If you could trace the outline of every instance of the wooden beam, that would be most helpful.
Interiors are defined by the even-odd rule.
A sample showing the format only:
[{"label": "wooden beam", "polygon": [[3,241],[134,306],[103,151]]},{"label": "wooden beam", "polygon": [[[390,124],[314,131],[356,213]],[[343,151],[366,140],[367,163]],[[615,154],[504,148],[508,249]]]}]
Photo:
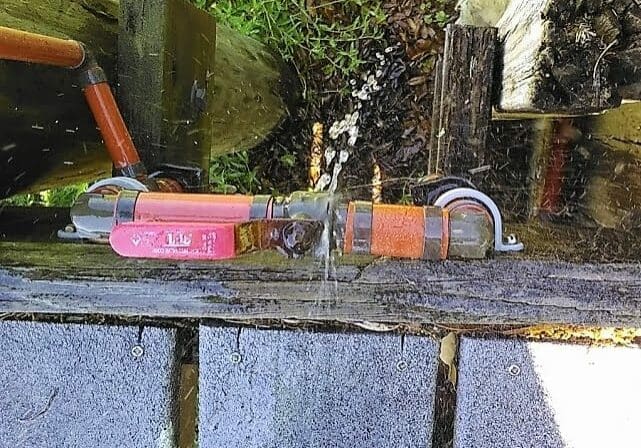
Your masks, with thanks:
[{"label": "wooden beam", "polygon": [[455,25],[449,25],[446,29],[445,48],[442,60],[437,67],[435,92],[434,96],[431,140],[429,159],[428,174],[443,174],[460,176],[470,179],[480,188],[484,188],[484,179],[491,168],[488,150],[486,146],[492,112],[492,95],[495,63],[497,29]]},{"label": "wooden beam", "polygon": [[[284,65],[260,43],[220,26],[214,39],[213,21],[183,0],[147,0],[149,21],[137,16],[140,31],[149,32],[135,36],[123,32],[120,64],[122,77],[119,81],[115,71],[119,25],[119,2],[115,0],[5,0],[0,7],[0,25],[57,36],[82,40],[95,52],[98,60],[107,70],[113,85],[125,82],[119,99],[128,118],[150,116],[147,120],[139,119],[134,127],[135,141],[145,151],[155,145],[145,160],[175,163],[188,150],[191,163],[204,166],[209,152],[213,155],[254,147],[268,135],[288,116],[287,106],[297,98],[294,79]],[[0,198],[22,190],[36,191],[72,182],[90,180],[109,173],[109,163],[93,121],[71,74],[61,70],[0,61],[0,124],[3,130],[0,140]],[[212,51],[216,44],[216,67],[211,71]],[[175,148],[158,156],[158,148],[163,145]],[[175,71],[179,81],[175,86],[169,81]],[[191,101],[191,90],[197,80],[195,101]],[[177,125],[197,115],[190,125]],[[171,67],[172,55],[176,57],[176,67]],[[155,62],[150,52],[160,54]],[[144,3],[128,1],[129,6]],[[151,86],[162,87],[155,92]],[[150,32],[156,26],[156,35]]]},{"label": "wooden beam", "polygon": [[3,313],[34,313],[166,318],[207,318],[238,321],[250,324],[262,319],[316,321],[329,325],[338,321],[361,325],[364,321],[412,324],[456,323],[475,324],[550,323],[641,326],[641,290],[639,285],[641,242],[637,232],[545,224],[510,225],[507,231],[516,233],[526,245],[527,252],[479,262],[449,262],[441,263],[377,260],[367,257],[338,257],[329,279],[325,280],[325,264],[314,259],[288,260],[275,253],[259,253],[226,262],[204,263],[150,261],[120,258],[106,246],[55,243],[55,232],[67,223],[68,210],[59,209],[5,209],[0,211],[0,319]]},{"label": "wooden beam", "polygon": [[[262,254],[226,263],[168,263],[120,259],[104,246],[0,242],[0,313],[27,313],[128,316],[163,318],[205,318],[250,323],[265,319],[353,323],[374,322],[417,325],[440,323],[463,324],[499,324],[548,323],[641,326],[640,269],[638,263],[593,264],[553,261],[537,261],[506,257],[480,262],[433,263],[362,259],[342,259],[329,282],[323,280],[324,266],[311,260],[288,261],[273,254]],[[549,237],[550,230],[541,233],[540,238]]]}]

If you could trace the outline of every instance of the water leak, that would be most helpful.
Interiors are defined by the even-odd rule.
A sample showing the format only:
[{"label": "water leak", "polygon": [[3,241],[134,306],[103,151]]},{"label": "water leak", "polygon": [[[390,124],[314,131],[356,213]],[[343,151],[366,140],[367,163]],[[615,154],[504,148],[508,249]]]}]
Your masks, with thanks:
[{"label": "water leak", "polygon": [[[481,180],[477,186],[497,202],[507,222],[507,231],[516,233],[527,247],[522,257],[586,262],[641,261],[641,169],[641,107],[637,103],[597,117],[503,121],[492,122],[490,136],[492,157],[467,174]],[[261,193],[277,191],[283,194],[307,188],[308,183],[300,179],[309,145],[309,129],[314,122],[324,126],[323,171],[314,185],[314,191],[329,193],[332,211],[340,202],[357,199],[397,203],[409,203],[409,185],[426,173],[429,146],[433,66],[440,49],[440,33],[426,33],[422,23],[412,32],[404,18],[419,15],[421,2],[391,3],[386,8],[413,8],[412,13],[392,14],[390,29],[384,39],[359,42],[359,56],[364,62],[360,71],[345,78],[327,76],[320,70],[303,73],[305,88],[317,94],[317,99],[307,101],[306,112],[284,127],[282,135],[250,152],[250,160],[240,163],[263,182]],[[78,141],[96,141],[95,125],[83,111],[81,123],[70,122],[61,114],[69,103],[86,112],[74,89],[49,91],[46,119],[30,119],[23,104],[42,104],[40,95],[19,101],[11,97],[12,110],[1,124],[6,132],[0,139],[0,197],[42,183],[31,174],[52,168],[67,175],[76,174],[86,180],[109,176],[110,168],[107,157],[92,162],[96,155],[105,153],[101,144],[78,145]],[[13,209],[11,202],[0,205],[0,240],[29,240],[54,241],[55,231],[68,224],[64,209],[56,209],[56,225],[45,225],[54,211]],[[322,261],[325,282],[320,296],[332,297],[336,292],[335,214],[329,212],[317,254]],[[591,71],[594,91],[603,89],[605,64],[614,48],[609,40]],[[4,68],[13,80],[29,69]],[[177,118],[170,122],[173,126],[188,125],[190,121]],[[594,39],[586,28],[577,39]],[[256,96],[253,100],[266,110],[265,99]],[[244,130],[256,128],[256,121],[244,123]],[[200,126],[185,134],[194,140]],[[54,186],[59,179],[56,173],[48,175]],[[246,191],[230,185],[225,191]],[[273,160],[286,160],[275,169]]]}]

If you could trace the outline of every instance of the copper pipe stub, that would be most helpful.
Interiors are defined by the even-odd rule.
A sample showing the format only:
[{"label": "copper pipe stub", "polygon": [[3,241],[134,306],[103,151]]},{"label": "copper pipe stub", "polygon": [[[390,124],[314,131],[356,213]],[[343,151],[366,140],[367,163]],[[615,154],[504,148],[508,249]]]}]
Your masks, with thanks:
[{"label": "copper pipe stub", "polygon": [[4,27],[0,27],[0,59],[42,64],[55,66],[72,69],[79,67],[85,59],[85,52],[81,43],[73,40],[66,40],[22,31]]},{"label": "copper pipe stub", "polygon": [[118,108],[110,87],[105,81],[97,84],[89,85],[84,88],[85,97],[102,135],[107,150],[117,171],[122,175],[127,177],[142,178],[146,177],[146,171],[140,160],[138,153]]}]

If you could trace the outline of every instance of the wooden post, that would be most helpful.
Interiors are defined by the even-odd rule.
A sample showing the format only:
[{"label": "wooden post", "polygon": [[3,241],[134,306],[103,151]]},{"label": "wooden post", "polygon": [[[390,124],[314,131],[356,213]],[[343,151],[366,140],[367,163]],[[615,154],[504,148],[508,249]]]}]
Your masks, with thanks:
[{"label": "wooden post", "polygon": [[[118,98],[127,121],[131,120],[135,142],[141,149],[146,163],[177,163],[188,159],[192,166],[206,167],[209,156],[253,147],[259,143],[288,116],[287,106],[296,98],[296,89],[284,87],[294,85],[288,71],[262,44],[224,27],[214,28],[213,20],[184,0],[145,0],[145,13],[135,7],[144,3],[126,0],[121,7],[132,15],[120,21],[123,30],[118,51],[120,6],[118,0],[3,0],[0,10],[0,25],[86,42],[105,68],[113,86],[119,83]],[[0,190],[0,198],[21,191],[36,191],[74,182],[86,181],[110,175],[110,164],[92,118],[72,74],[64,70],[0,61]],[[118,69],[116,73],[116,56],[119,50]],[[139,31],[134,37],[133,26]]]},{"label": "wooden post", "polygon": [[493,26],[498,27],[502,50],[502,88],[497,107],[502,113],[513,115],[545,114],[553,116],[582,115],[617,107],[621,97],[632,100],[641,99],[641,73],[638,69],[641,59],[639,44],[641,37],[641,6],[637,0],[619,0],[614,2],[566,0],[461,0],[459,24]]},{"label": "wooden post", "polygon": [[440,163],[439,139],[441,120],[442,81],[443,69],[443,60],[439,59],[436,64],[434,70],[434,81],[431,126],[430,143],[428,157],[427,176],[439,175],[441,168]]},{"label": "wooden post", "polygon": [[468,178],[482,187],[485,176],[491,167],[486,144],[491,118],[494,63],[496,51],[496,29],[456,25],[449,25],[446,30],[445,49],[443,59],[437,70],[431,141],[429,174],[442,174],[462,176]]},{"label": "wooden post", "polygon": [[[165,164],[208,170],[212,142],[211,107],[214,101],[213,79],[216,44],[216,24],[212,16],[184,0],[155,0],[141,2],[137,0],[121,0],[120,5],[120,16],[118,42],[119,63],[118,67],[119,99],[125,120],[137,145],[143,161],[150,173]],[[208,183],[207,176],[203,176],[201,182]]]}]

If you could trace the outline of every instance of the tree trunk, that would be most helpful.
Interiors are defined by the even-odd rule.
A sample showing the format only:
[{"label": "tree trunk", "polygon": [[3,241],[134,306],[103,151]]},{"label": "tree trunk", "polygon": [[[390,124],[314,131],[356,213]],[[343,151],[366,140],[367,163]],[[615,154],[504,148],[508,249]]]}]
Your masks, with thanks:
[{"label": "tree trunk", "polygon": [[[133,45],[117,49],[118,35],[126,35],[123,22],[118,20],[120,3],[115,0],[4,0],[0,10],[0,25],[85,42],[106,70],[112,85],[121,84],[118,98],[124,116],[130,119],[155,106],[156,111],[151,120],[132,120],[134,140],[146,162],[179,164],[185,158],[197,165],[204,165],[209,156],[254,147],[287,117],[287,106],[296,96],[295,90],[284,87],[293,84],[288,71],[261,43],[219,26],[212,46],[216,44],[213,88],[203,91],[202,62],[196,57],[173,66],[148,63],[150,51],[144,53],[146,47]],[[72,73],[58,69],[4,61],[0,61],[0,157],[0,197],[6,197],[18,191],[34,191],[110,175],[111,165],[91,116]],[[181,48],[175,54],[190,53],[186,44],[212,31],[207,22],[193,20],[191,26],[169,32],[161,42],[163,51],[173,48]],[[208,121],[197,120],[180,129],[181,138],[172,139],[169,123],[186,122],[184,110],[194,106],[191,89],[194,85],[195,105]],[[152,102],[131,100],[145,98],[151,93],[143,81],[144,77],[163,80],[162,92]],[[176,4],[183,8],[193,8],[182,0],[155,0],[149,4]],[[172,21],[153,23],[152,12],[145,12],[150,26],[173,28]],[[173,70],[180,74],[182,82],[175,86],[167,81]],[[197,148],[187,148],[185,142],[195,134],[199,135]],[[138,35],[138,43],[151,44],[150,35]],[[140,75],[135,83],[122,79],[132,72]],[[158,147],[174,145],[172,150],[158,153]],[[120,80],[116,69],[117,54],[120,59]],[[128,0],[122,7],[134,5],[139,2]],[[179,20],[178,15],[169,15],[163,19]],[[185,95],[185,84],[189,84],[189,95]],[[210,50],[199,46],[202,55]]]}]

